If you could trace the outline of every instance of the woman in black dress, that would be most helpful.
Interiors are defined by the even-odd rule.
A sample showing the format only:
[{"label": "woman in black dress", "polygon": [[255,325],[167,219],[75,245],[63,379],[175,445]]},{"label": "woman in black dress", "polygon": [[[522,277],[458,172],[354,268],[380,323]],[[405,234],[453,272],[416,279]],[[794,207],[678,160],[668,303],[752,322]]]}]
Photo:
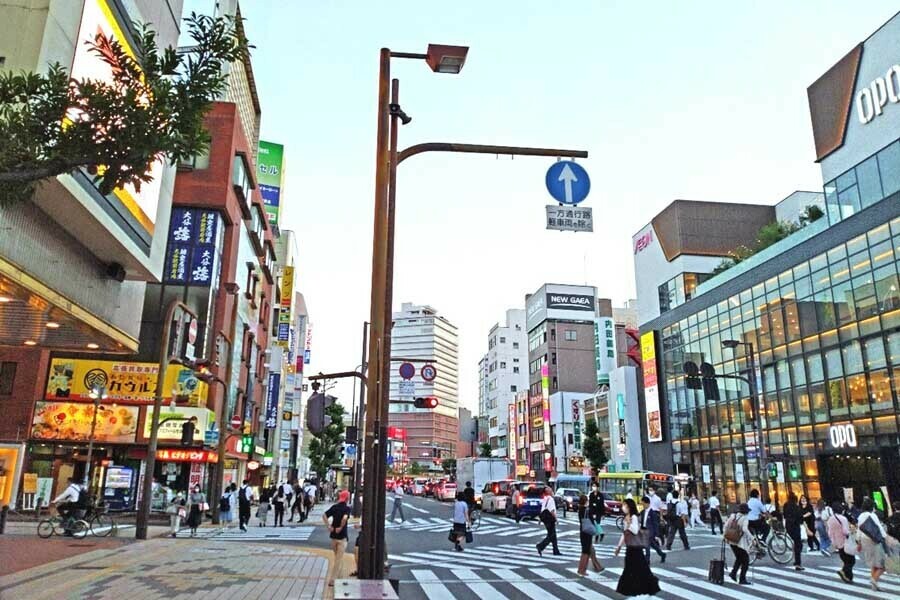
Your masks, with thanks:
[{"label": "woman in black dress", "polygon": [[640,526],[636,504],[633,499],[626,498],[622,506],[625,515],[624,524],[624,532],[615,550],[617,556],[622,546],[626,546],[625,564],[617,585],[616,591],[626,596],[636,596],[644,594],[654,595],[660,591],[658,578],[652,574],[649,563],[644,554],[644,546],[640,534]]},{"label": "woman in black dress", "polygon": [[581,494],[579,502],[578,512],[580,532],[581,554],[577,572],[579,576],[587,576],[587,567],[590,562],[596,572],[601,572],[604,568],[596,557],[593,545],[593,539],[596,534],[596,528],[594,519],[590,509],[588,496]]},{"label": "woman in black dress", "polygon": [[814,508],[805,495],[801,495],[799,501],[803,523],[806,529],[809,552],[820,551],[820,543],[816,536],[816,520]]}]

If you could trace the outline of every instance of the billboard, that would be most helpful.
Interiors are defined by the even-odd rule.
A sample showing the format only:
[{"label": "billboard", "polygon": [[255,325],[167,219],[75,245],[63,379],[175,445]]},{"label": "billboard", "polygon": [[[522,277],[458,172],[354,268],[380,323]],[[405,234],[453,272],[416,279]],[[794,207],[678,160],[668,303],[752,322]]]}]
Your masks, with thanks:
[{"label": "billboard", "polygon": [[279,391],[280,393],[281,373],[268,373],[268,384],[266,389],[265,402],[265,429],[274,429],[277,427],[278,417]]},{"label": "billboard", "polygon": [[592,286],[583,286],[552,284],[545,284],[536,292],[528,297],[526,301],[526,330],[530,331],[547,319],[553,319],[579,321],[593,321],[596,307],[596,288]]},{"label": "billboard", "polygon": [[[119,43],[128,55],[134,58],[135,54],[115,17],[111,0],[86,0],[84,4],[77,39],[74,44],[75,51],[69,77],[76,80],[87,79],[99,81],[109,84],[113,79],[112,67],[87,44],[95,41],[99,33]],[[159,201],[163,168],[163,157],[160,157],[149,166],[150,180],[142,183],[139,190],[130,185],[115,189],[111,195],[119,201],[118,210],[123,216],[134,222],[150,236],[154,234],[157,210]],[[74,120],[79,118],[77,109],[71,108],[67,113],[67,119]]]},{"label": "billboard", "polygon": [[617,365],[615,334],[615,325],[613,319],[608,317],[599,317],[594,322],[594,328],[595,338],[594,342],[595,358],[595,366],[597,381],[597,385],[609,384],[609,374],[616,369]]},{"label": "billboard", "polygon": [[223,235],[222,218],[216,210],[173,207],[163,273],[163,283],[199,286],[204,287],[218,287],[221,264],[221,252]]},{"label": "billboard", "polygon": [[293,298],[294,282],[294,267],[288,266],[283,268],[281,283],[280,309],[278,313],[277,345],[283,348],[289,348],[291,340],[291,326],[292,314],[291,307]]},{"label": "billboard", "polygon": [[283,185],[283,175],[284,145],[260,140],[258,148],[258,171],[257,180],[267,216],[270,225],[277,225],[279,220],[281,201],[281,193]]},{"label": "billboard", "polygon": [[655,331],[650,331],[641,335],[640,340],[641,345],[645,398],[645,413],[648,431],[648,440],[652,442],[663,440],[658,384],[656,352],[656,340]]},{"label": "billboard", "polygon": [[[193,437],[194,442],[201,445],[204,443],[207,431],[215,427],[215,414],[210,409],[194,407],[177,407],[173,409],[164,406],[160,412],[159,421],[158,437],[159,441],[181,441],[182,425],[193,417],[197,417],[197,422]],[[139,441],[150,440],[152,421],[154,409],[150,405],[145,412],[144,421]]]},{"label": "billboard", "polygon": [[[94,403],[55,402],[39,401],[35,403],[31,435],[32,439],[47,440],[88,441],[91,435],[91,430],[94,423]],[[111,400],[107,400],[108,404],[101,404],[98,409],[93,438],[95,442],[118,443],[134,443],[138,426],[139,408],[134,406],[114,406]]]},{"label": "billboard", "polygon": [[[44,398],[48,400],[71,400],[91,402],[90,394],[93,388],[99,386],[106,388],[108,402],[131,404],[153,404],[158,370],[158,364],[84,359],[54,358],[51,362]],[[167,369],[162,390],[163,402],[171,401],[173,392],[177,400],[188,402],[192,406],[206,406],[208,385],[198,380],[190,369],[172,364]]]}]

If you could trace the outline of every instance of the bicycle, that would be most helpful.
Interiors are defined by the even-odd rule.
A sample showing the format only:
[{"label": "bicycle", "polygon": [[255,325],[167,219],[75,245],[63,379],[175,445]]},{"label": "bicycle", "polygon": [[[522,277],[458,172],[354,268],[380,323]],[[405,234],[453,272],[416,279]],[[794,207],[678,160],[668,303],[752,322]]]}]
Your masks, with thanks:
[{"label": "bicycle", "polygon": [[469,529],[474,532],[478,529],[481,523],[481,509],[473,508],[470,512],[470,524]]},{"label": "bicycle", "polygon": [[101,503],[88,509],[87,513],[83,519],[88,522],[91,534],[97,537],[108,537],[113,531],[117,529],[117,525],[114,519],[109,516],[105,505]]},{"label": "bicycle", "polygon": [[625,518],[624,515],[620,515],[616,517],[615,521],[615,525],[619,531],[624,531],[624,522]]},{"label": "bicycle", "polygon": [[789,563],[793,560],[793,541],[787,534],[781,522],[775,518],[770,518],[768,522],[770,529],[768,535],[764,538],[756,532],[753,536],[753,546],[750,552],[750,565],[754,564],[757,560],[768,554],[773,561],[778,564],[785,565]]},{"label": "bicycle", "polygon": [[83,539],[87,534],[91,526],[84,519],[78,519],[73,515],[63,518],[57,514],[46,519],[40,521],[37,528],[37,535],[43,539],[47,539],[55,535],[64,535],[66,531],[71,532],[72,537],[76,539]]}]

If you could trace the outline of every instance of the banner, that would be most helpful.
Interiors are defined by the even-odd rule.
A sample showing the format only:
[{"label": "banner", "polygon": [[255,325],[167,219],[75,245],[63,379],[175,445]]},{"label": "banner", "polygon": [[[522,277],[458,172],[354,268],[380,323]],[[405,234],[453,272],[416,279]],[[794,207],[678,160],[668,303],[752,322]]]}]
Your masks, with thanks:
[{"label": "banner", "polygon": [[207,287],[218,287],[222,235],[221,218],[217,210],[173,207],[172,211],[163,276],[163,283],[189,285]]},{"label": "banner", "polygon": [[[173,410],[164,406],[160,412],[158,436],[159,441],[181,441],[182,425],[193,417],[197,418],[193,439],[194,443],[203,444],[207,433],[211,428],[215,429],[215,415],[212,411],[205,408],[183,407],[177,407]],[[141,430],[141,442],[150,439],[153,413],[153,407],[151,406],[146,409],[143,426]]]},{"label": "banner", "polygon": [[[56,402],[37,401],[35,405],[31,434],[32,439],[43,440],[89,441],[94,417],[95,405],[84,403]],[[99,405],[94,433],[94,442],[119,443],[134,443],[138,424],[139,408],[132,406],[115,406],[109,403]]]},{"label": "banner", "polygon": [[645,410],[648,432],[648,441],[654,442],[663,440],[658,387],[656,354],[655,347],[655,331],[650,331],[641,335],[640,339],[641,345],[645,398]]},{"label": "banner", "polygon": [[279,220],[281,200],[281,193],[283,185],[284,145],[260,140],[258,147],[258,170],[257,181],[270,225],[277,225]]},{"label": "banner", "polygon": [[266,401],[265,424],[265,429],[276,429],[278,421],[278,407],[281,373],[268,373],[268,385],[266,391]]},{"label": "banner", "polygon": [[[47,400],[77,400],[91,402],[90,393],[96,387],[102,387],[106,389],[108,403],[142,404],[152,404],[154,400],[158,367],[156,363],[144,363],[63,358],[55,358],[51,362],[45,394]],[[189,368],[171,364],[166,371],[162,393],[163,403],[171,401],[173,392],[177,401],[186,402],[191,406],[206,406],[208,385],[198,380]]]}]

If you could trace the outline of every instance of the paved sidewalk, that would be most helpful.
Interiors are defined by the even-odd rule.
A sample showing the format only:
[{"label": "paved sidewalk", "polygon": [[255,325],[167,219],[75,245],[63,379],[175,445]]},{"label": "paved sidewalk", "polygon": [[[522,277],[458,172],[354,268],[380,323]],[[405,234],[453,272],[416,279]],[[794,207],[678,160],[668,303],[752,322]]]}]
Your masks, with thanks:
[{"label": "paved sidewalk", "polygon": [[246,544],[237,549],[235,545],[211,540],[187,540],[156,539],[129,544],[119,549],[97,550],[9,575],[0,578],[0,598],[45,600],[148,600],[163,599],[220,600],[224,598],[279,600],[320,599],[330,597],[331,591],[326,584],[329,562],[328,553],[279,545]]}]

